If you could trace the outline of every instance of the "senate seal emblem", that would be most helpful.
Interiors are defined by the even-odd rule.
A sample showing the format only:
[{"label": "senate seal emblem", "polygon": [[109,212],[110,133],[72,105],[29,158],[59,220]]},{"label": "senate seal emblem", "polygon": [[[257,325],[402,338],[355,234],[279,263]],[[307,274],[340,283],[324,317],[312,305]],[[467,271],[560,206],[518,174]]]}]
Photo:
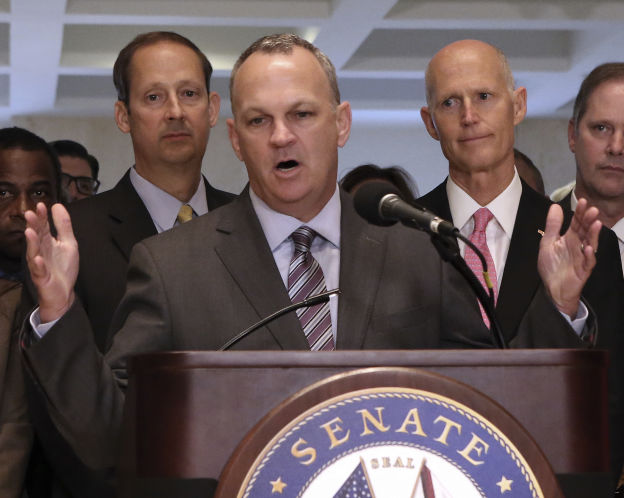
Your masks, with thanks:
[{"label": "senate seal emblem", "polygon": [[545,496],[531,467],[509,438],[494,424],[473,409],[449,397],[423,389],[403,387],[373,387],[356,390],[331,397],[300,413],[275,434],[258,454],[243,479],[236,496],[240,498],[286,497],[291,498],[469,498],[492,497],[536,498]]}]

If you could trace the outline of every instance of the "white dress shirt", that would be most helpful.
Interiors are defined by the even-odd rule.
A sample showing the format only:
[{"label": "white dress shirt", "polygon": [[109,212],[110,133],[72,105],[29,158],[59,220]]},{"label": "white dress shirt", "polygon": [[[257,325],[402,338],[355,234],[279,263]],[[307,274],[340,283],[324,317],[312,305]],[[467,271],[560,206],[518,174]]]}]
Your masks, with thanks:
[{"label": "white dress shirt", "polygon": [[[484,207],[488,208],[494,216],[486,228],[486,240],[493,259],[497,278],[497,287],[499,291],[512,236],[522,191],[522,184],[516,169],[511,182],[502,193],[485,206],[481,206],[460,187],[449,176],[446,183],[447,196],[453,222],[465,237],[470,237],[474,228],[474,222],[473,215],[479,208]],[[570,324],[577,334],[581,335],[588,315],[588,311],[584,303],[580,302],[576,318],[572,321],[567,314],[561,313]],[[459,240],[461,256],[465,255],[465,244]]]},{"label": "white dress shirt", "polygon": [[[252,188],[249,189],[252,205],[257,215],[271,250],[284,285],[288,289],[288,278],[290,263],[294,253],[294,244],[290,236],[298,227],[305,225],[314,230],[319,236],[315,237],[311,246],[311,253],[318,262],[323,272],[327,289],[331,290],[339,287],[340,257],[340,226],[341,208],[339,191],[337,184],[334,194],[320,212],[309,222],[304,223],[293,217],[274,211],[256,195]],[[338,295],[332,295],[329,303],[334,343],[337,343],[337,323]]]},{"label": "white dress shirt", "polygon": [[160,233],[169,229],[178,224],[177,220],[177,216],[182,205],[187,204],[192,208],[195,215],[199,216],[208,213],[205,184],[201,175],[199,184],[194,194],[188,202],[184,203],[139,175],[134,166],[130,170],[130,180],[133,186],[146,207],[159,234]]},{"label": "white dress shirt", "polygon": [[[492,213],[494,217],[488,224],[486,228],[486,241],[494,262],[497,278],[497,286],[499,290],[509,249],[517,212],[522,192],[522,185],[518,173],[515,172],[513,179],[506,189],[486,206],[481,206],[449,177],[446,184],[447,194],[453,222],[460,230],[461,234],[468,238],[472,234],[474,227],[473,214],[482,207],[488,208]],[[465,255],[465,244],[459,240],[461,256]]]}]

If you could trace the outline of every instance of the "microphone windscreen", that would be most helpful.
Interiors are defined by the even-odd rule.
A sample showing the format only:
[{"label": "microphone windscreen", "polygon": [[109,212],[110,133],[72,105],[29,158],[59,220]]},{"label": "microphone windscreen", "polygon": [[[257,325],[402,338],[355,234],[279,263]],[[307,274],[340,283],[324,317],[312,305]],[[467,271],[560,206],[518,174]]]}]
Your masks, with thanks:
[{"label": "microphone windscreen", "polygon": [[397,221],[383,217],[380,211],[380,203],[383,197],[389,194],[397,194],[400,198],[400,193],[396,187],[385,181],[370,181],[361,185],[356,191],[354,197],[354,205],[356,212],[370,223],[379,226],[389,226],[395,224]]}]

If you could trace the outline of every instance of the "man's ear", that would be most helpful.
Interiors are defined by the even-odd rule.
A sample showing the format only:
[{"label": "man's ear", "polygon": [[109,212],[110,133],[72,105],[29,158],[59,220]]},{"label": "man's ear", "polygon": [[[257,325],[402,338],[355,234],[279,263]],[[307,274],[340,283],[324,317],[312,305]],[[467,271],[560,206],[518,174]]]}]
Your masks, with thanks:
[{"label": "man's ear", "polygon": [[243,160],[240,149],[239,138],[236,128],[235,120],[231,118],[227,118],[226,122],[228,130],[228,135],[234,152],[237,157],[240,161],[244,161]]},{"label": "man's ear", "polygon": [[215,92],[210,92],[208,96],[209,100],[209,121],[210,127],[214,127],[218,120],[220,108],[220,104],[221,100],[219,95]]},{"label": "man's ear", "polygon": [[513,91],[514,117],[514,126],[519,124],[524,118],[526,114],[527,110],[527,92],[525,87],[520,87]]},{"label": "man's ear", "polygon": [[129,133],[131,129],[128,117],[129,112],[125,103],[119,100],[115,102],[114,109],[115,117],[115,121],[119,129],[124,133]]},{"label": "man's ear", "polygon": [[575,154],[576,138],[576,129],[575,124],[573,119],[570,119],[568,123],[568,144],[571,152]]},{"label": "man's ear", "polygon": [[337,143],[339,147],[343,147],[346,143],[350,135],[350,131],[352,122],[352,113],[349,101],[345,101],[338,105],[336,111],[336,119],[338,134],[338,139]]},{"label": "man's ear", "polygon": [[435,122],[434,124],[433,118],[427,106],[423,106],[420,111],[421,117],[425,125],[428,132],[432,138],[439,141],[439,136],[435,127]]}]

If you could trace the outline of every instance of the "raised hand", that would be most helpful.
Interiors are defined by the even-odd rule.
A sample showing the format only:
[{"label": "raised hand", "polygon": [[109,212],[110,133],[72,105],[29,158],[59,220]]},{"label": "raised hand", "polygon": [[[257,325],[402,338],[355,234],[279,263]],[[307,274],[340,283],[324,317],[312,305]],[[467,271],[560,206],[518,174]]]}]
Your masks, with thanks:
[{"label": "raised hand", "polygon": [[38,203],[35,211],[29,211],[25,212],[26,224],[25,236],[27,243],[26,258],[31,276],[38,292],[40,317],[43,324],[59,319],[69,308],[75,299],[74,288],[78,272],[79,264],[78,246],[72,230],[70,217],[66,209],[60,204],[53,205],[51,209],[52,215],[57,232],[56,239],[51,232],[46,207],[43,203]]},{"label": "raised hand", "polygon": [[538,270],[547,291],[549,295],[559,310],[574,319],[578,310],[578,306],[582,290],[596,262],[595,254],[598,249],[598,237],[602,225],[598,218],[598,209],[594,207],[589,208],[586,199],[579,199],[570,227],[563,236],[559,235],[563,220],[563,212],[559,205],[553,203],[548,213],[544,235],[541,241],[538,259]]}]

